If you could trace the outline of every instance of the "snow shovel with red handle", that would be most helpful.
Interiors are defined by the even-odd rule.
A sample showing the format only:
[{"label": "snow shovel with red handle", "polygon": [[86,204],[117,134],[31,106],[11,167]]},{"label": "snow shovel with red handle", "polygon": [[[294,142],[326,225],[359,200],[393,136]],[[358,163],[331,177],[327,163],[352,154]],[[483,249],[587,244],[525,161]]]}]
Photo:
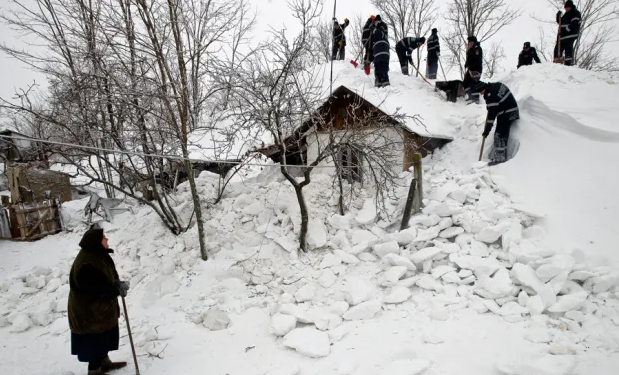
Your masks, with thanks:
[{"label": "snow shovel with red handle", "polygon": [[126,323],[131,347],[135,366],[136,370],[136,375],[140,375],[140,373],[137,360],[134,343],[132,338],[132,334],[129,321],[125,299],[124,297],[121,297],[123,306],[125,319]]}]

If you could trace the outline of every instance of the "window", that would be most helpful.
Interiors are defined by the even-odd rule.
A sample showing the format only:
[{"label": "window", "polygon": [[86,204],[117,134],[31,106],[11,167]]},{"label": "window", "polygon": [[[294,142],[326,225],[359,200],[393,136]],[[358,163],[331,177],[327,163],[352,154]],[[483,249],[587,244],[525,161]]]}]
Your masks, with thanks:
[{"label": "window", "polygon": [[362,175],[361,156],[359,151],[349,146],[347,146],[340,150],[338,157],[339,166],[338,171],[342,179],[346,180],[350,183],[362,181]]}]

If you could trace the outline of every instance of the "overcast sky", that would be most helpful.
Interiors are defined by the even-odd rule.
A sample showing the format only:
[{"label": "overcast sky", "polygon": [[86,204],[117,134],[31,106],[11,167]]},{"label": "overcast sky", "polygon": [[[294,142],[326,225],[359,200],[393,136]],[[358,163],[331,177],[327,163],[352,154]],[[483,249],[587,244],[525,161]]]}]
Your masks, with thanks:
[{"label": "overcast sky", "polygon": [[[538,38],[539,32],[538,28],[543,25],[530,16],[534,14],[538,18],[545,18],[552,21],[557,10],[548,5],[545,0],[521,0],[517,1],[508,1],[512,7],[516,7],[523,12],[520,17],[494,37],[489,42],[501,43],[507,54],[507,58],[503,63],[503,68],[508,71],[516,68],[517,56],[522,47],[523,42],[530,41],[534,44]],[[24,87],[35,81],[44,88],[46,84],[45,78],[20,63],[0,53],[0,96],[5,98],[13,95],[16,87]],[[258,12],[258,19],[259,23],[256,33],[256,38],[264,34],[260,32],[270,26],[277,28],[285,25],[291,34],[296,30],[286,6],[286,0],[252,0]],[[341,21],[345,17],[352,19],[357,14],[361,14],[364,18],[377,13],[368,0],[338,0],[337,16]],[[17,38],[15,33],[4,24],[0,24],[0,41],[24,48],[29,48],[28,44]],[[331,19],[333,11],[333,0],[328,0],[324,8],[323,18],[327,20]],[[0,11],[4,12],[10,9],[11,0],[0,0]],[[439,18],[437,25],[439,32],[443,29],[444,21]],[[450,0],[437,0],[444,9]],[[19,0],[32,2],[35,0]],[[552,26],[545,25],[547,29]]]}]

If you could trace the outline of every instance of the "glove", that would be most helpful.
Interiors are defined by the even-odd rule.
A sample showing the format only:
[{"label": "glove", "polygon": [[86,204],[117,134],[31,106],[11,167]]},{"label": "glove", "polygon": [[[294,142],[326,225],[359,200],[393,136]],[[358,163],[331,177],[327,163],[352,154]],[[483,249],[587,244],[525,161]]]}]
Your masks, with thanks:
[{"label": "glove", "polygon": [[490,133],[492,126],[493,125],[487,124],[485,128],[484,129],[484,133],[483,131],[482,135],[484,138],[488,137],[488,136]]},{"label": "glove", "polygon": [[346,17],[344,20],[345,23],[349,23],[349,21]]},{"label": "glove", "polygon": [[343,41],[339,41],[338,44],[339,46],[343,46]]},{"label": "glove", "polygon": [[408,63],[412,65],[413,65],[413,62],[412,57],[409,57],[408,59]]},{"label": "glove", "polygon": [[439,56],[440,58],[440,52],[436,52],[437,59]]},{"label": "glove", "polygon": [[120,296],[125,297],[127,296],[127,293],[130,287],[129,286],[129,282],[122,281],[118,281],[117,284],[117,288],[119,292]]},{"label": "glove", "polygon": [[562,16],[562,12],[559,10],[556,15],[558,16],[556,17],[561,17]]}]

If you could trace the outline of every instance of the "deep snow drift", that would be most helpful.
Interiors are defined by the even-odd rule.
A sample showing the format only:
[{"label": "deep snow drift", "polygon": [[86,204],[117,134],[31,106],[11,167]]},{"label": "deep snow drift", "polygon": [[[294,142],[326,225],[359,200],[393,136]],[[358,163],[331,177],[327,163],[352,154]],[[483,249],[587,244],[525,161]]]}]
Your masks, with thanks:
[{"label": "deep snow drift", "polygon": [[[561,95],[571,84],[548,79],[538,97],[522,101],[523,120],[516,135],[522,144],[515,160],[490,169],[476,162],[485,107],[441,102],[424,82],[392,72],[392,83],[415,88],[420,107],[434,106],[441,126],[452,126],[457,138],[437,154],[424,160],[425,211],[411,219],[411,228],[398,233],[388,229],[399,221],[411,176],[404,173],[396,191],[398,199],[387,203],[388,216],[372,210],[372,191],[364,191],[349,204],[347,216],[337,216],[328,169],[319,170],[306,190],[311,210],[310,254],[298,254],[296,240],[300,222],[292,188],[277,177],[277,168],[265,167],[260,177],[231,185],[222,203],[206,210],[207,242],[213,258],[205,263],[198,261],[196,229],[177,237],[170,235],[147,208],[137,208],[135,215],[124,214],[106,227],[121,277],[131,281],[128,304],[143,374],[368,375],[380,374],[549,375],[615,374],[619,364],[619,274],[616,268],[593,263],[591,255],[611,255],[613,248],[581,247],[582,251],[562,251],[558,237],[577,242],[582,232],[570,226],[565,231],[554,222],[587,222],[578,207],[561,211],[569,192],[554,192],[564,183],[595,189],[594,181],[582,181],[574,174],[542,173],[547,164],[532,158],[544,157],[551,166],[561,169],[562,146],[592,152],[600,148],[598,140],[591,140],[591,125],[578,135],[563,136],[561,125],[554,102],[542,96],[543,90]],[[81,374],[85,368],[70,356],[66,307],[68,271],[83,227],[77,215],[85,202],[71,202],[65,206],[66,219],[75,230],[29,244],[0,243],[0,338],[3,342],[0,357],[4,372],[12,374]],[[551,65],[520,71],[506,82],[521,100],[532,83],[554,74],[580,76],[592,88],[609,84],[612,77]],[[214,195],[216,181],[206,172],[197,181],[206,202]],[[189,189],[184,183],[175,198],[184,214],[188,214]],[[131,359],[123,322],[121,348],[112,358]],[[542,134],[555,139],[543,153],[527,144],[544,140]],[[612,200],[610,187],[595,191],[597,201]],[[571,111],[587,111],[587,106],[569,102]],[[608,127],[609,118],[598,117],[598,128]],[[535,192],[548,192],[552,202],[536,197]],[[612,173],[611,160],[597,161]],[[593,206],[597,216],[604,213],[603,207]],[[531,214],[547,214],[542,222]],[[595,238],[614,234],[593,232]],[[361,69],[358,80],[367,80]],[[119,374],[133,374],[130,367]]]}]

